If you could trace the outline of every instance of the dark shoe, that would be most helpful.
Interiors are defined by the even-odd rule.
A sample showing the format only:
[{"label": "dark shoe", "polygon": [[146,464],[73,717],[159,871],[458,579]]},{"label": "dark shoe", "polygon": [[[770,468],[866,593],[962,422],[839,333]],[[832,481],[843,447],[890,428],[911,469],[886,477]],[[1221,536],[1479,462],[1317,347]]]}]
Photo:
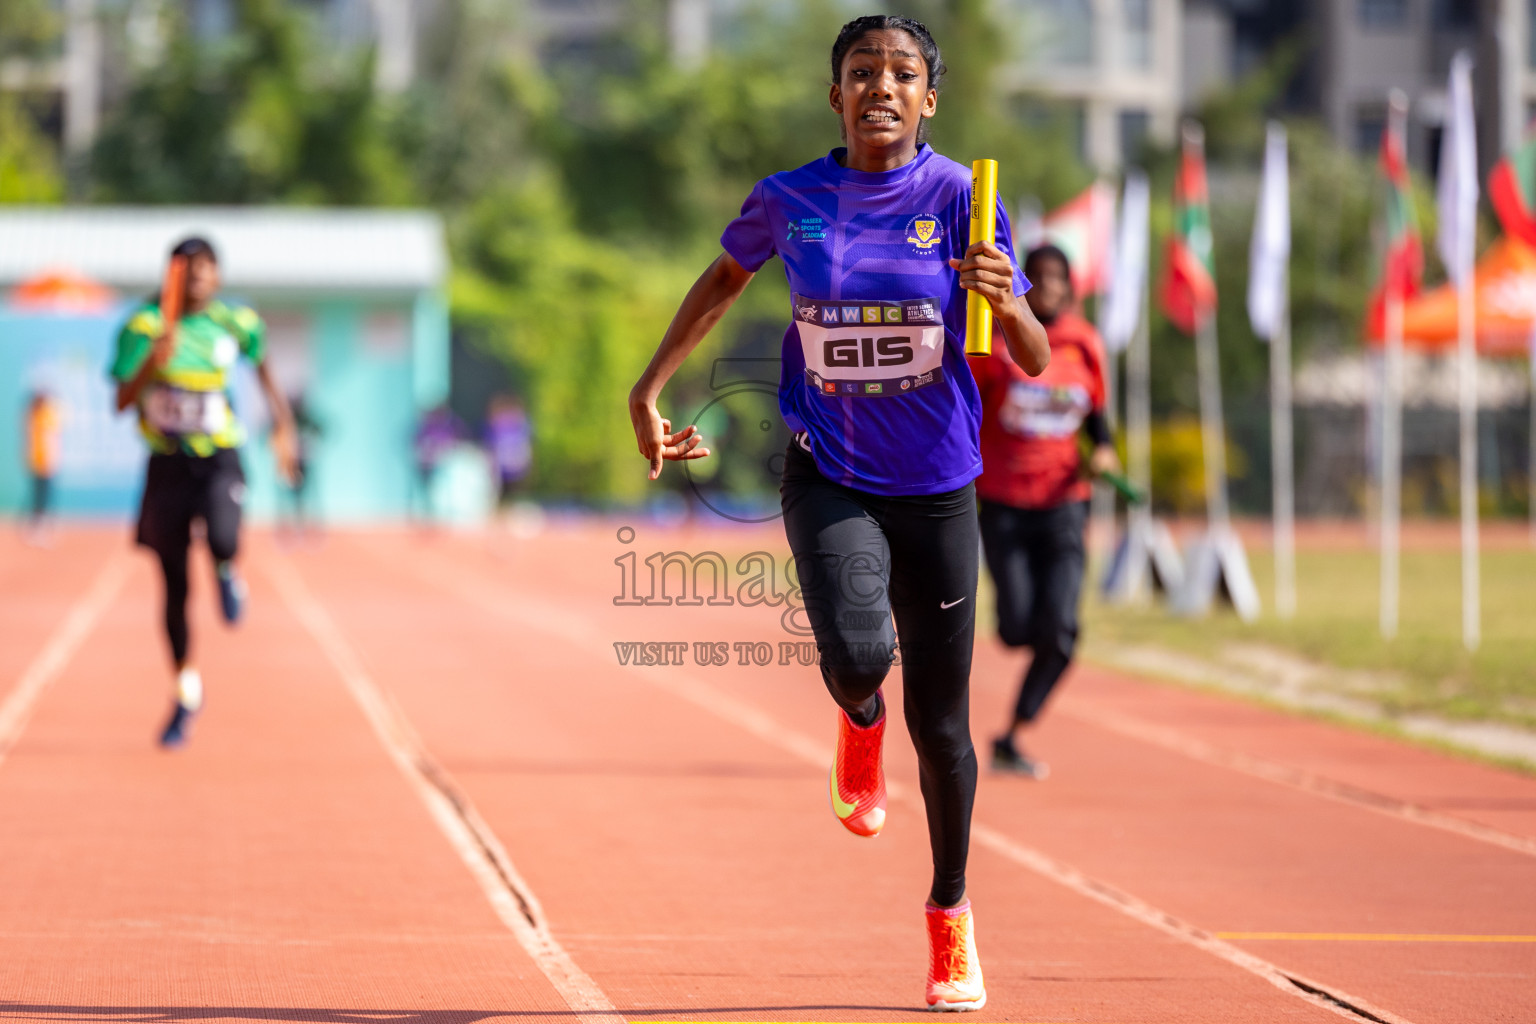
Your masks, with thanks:
[{"label": "dark shoe", "polygon": [[217,577],[222,614],[226,622],[232,624],[237,623],[242,615],[247,595],[247,590],[244,582],[235,571],[233,566],[227,564],[218,568]]},{"label": "dark shoe", "polygon": [[185,744],[189,736],[191,723],[196,713],[178,702],[175,706],[171,717],[162,733],[159,741],[161,746],[168,749],[174,749],[179,748]]},{"label": "dark shoe", "polygon": [[1003,737],[993,741],[992,771],[1003,772],[1020,775],[1037,780],[1043,780],[1049,776],[1049,766],[1043,762],[1031,759],[1018,750],[1010,737]]}]

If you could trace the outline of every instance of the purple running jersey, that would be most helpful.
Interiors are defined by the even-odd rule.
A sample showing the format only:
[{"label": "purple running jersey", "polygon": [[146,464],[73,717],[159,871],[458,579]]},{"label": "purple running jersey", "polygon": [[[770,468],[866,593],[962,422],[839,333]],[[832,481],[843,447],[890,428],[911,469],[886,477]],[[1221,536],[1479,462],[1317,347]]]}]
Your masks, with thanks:
[{"label": "purple running jersey", "polygon": [[[749,271],[757,271],[775,254],[783,261],[792,293],[792,323],[784,337],[778,402],[790,430],[805,433],[816,464],[829,480],[880,495],[926,495],[955,490],[980,474],[979,430],[982,404],[964,354],[965,294],[947,260],[962,257],[969,241],[970,171],[924,144],[913,161],[888,173],[847,170],[837,162],[843,151],[759,181],[722,237],[723,249]],[[1000,202],[997,214],[997,244],[1016,264],[1007,215]],[[1023,294],[1031,286],[1016,265],[1013,292]]]}]

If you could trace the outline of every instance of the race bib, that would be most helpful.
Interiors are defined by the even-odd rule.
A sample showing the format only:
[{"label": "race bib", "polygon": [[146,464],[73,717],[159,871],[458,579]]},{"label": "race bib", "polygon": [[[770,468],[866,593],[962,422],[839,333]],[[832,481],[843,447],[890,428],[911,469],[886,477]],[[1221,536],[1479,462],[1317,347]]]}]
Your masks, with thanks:
[{"label": "race bib", "polygon": [[943,380],[944,329],[940,299],[934,298],[873,302],[837,302],[809,299],[796,295],[793,300],[795,320],[803,350],[807,387],[828,397],[898,397]]},{"label": "race bib", "polygon": [[216,434],[224,430],[230,422],[230,409],[224,392],[191,391],[164,385],[155,385],[147,394],[143,405],[144,417],[154,429],[166,435]]},{"label": "race bib", "polygon": [[1051,386],[1033,382],[1013,381],[1009,386],[1006,397],[998,412],[998,423],[1005,430],[1017,436],[1034,439],[1067,438],[1075,436],[1092,408],[1092,400],[1086,388],[1079,385]]}]

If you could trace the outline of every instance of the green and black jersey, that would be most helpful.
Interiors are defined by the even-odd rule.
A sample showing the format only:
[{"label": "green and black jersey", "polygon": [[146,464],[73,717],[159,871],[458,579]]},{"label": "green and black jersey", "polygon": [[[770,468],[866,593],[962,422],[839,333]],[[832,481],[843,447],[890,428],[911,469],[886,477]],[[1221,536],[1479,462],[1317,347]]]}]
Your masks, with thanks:
[{"label": "green and black jersey", "polygon": [[[166,366],[158,371],[137,400],[141,431],[153,452],[164,454],[179,452],[206,457],[221,449],[240,447],[246,434],[229,405],[230,374],[241,355],[258,365],[264,357],[264,324],[252,309],[216,301],[198,313],[185,315],[179,320],[175,352]],[[120,383],[130,381],[139,371],[165,326],[157,302],[148,302],[133,313],[119,334],[109,376]]]}]

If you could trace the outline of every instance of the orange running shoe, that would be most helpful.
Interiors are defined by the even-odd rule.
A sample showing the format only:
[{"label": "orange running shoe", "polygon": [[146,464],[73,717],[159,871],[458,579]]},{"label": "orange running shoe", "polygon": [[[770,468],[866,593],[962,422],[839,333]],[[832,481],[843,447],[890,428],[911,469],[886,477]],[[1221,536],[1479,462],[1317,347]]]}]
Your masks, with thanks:
[{"label": "orange running shoe", "polygon": [[886,717],[882,699],[881,717],[869,727],[859,727],[840,708],[838,745],[829,781],[830,801],[835,814],[847,829],[859,835],[873,838],[882,830],[886,815],[886,790],[882,761],[882,746]]},{"label": "orange running shoe", "polygon": [[974,936],[974,925],[970,901],[958,907],[943,909],[929,905],[925,907],[929,949],[929,963],[926,998],[929,1009],[936,1011],[968,1011],[981,1009],[986,1004],[986,994]]}]

